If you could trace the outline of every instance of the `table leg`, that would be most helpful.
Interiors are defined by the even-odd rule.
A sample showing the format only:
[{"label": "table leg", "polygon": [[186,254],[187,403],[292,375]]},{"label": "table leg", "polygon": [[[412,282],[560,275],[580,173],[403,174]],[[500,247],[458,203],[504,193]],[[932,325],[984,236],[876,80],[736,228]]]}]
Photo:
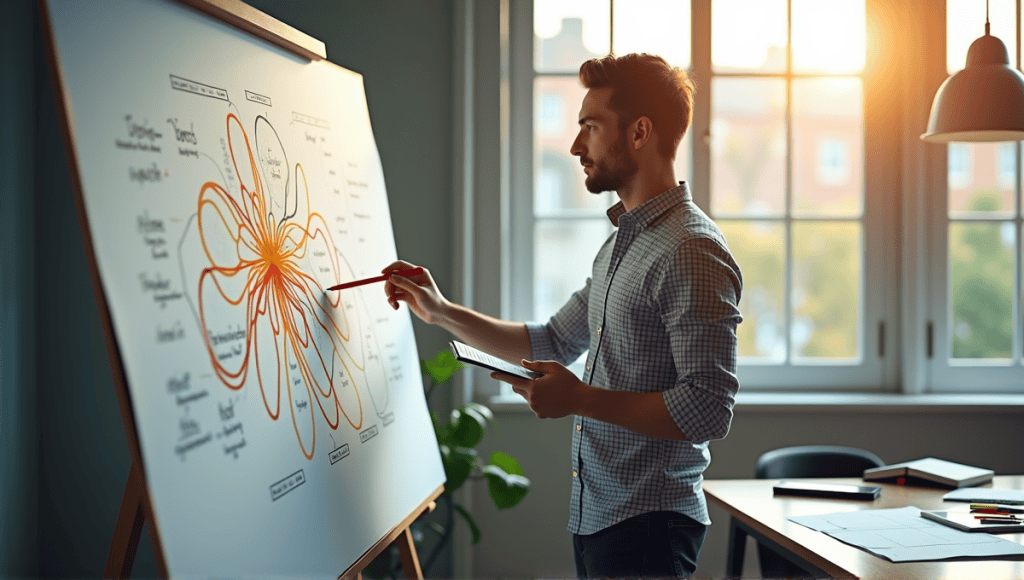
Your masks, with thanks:
[{"label": "table leg", "polygon": [[746,531],[739,526],[736,518],[730,516],[730,524],[726,574],[730,578],[741,578],[745,554],[746,540],[748,535]]}]

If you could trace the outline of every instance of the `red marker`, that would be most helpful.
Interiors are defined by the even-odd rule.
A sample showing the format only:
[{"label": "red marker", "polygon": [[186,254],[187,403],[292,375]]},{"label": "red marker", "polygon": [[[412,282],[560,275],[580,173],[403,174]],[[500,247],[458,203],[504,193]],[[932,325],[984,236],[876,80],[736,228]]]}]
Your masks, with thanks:
[{"label": "red marker", "polygon": [[424,273],[422,267],[415,267],[417,268],[395,270],[383,275],[365,279],[344,283],[327,288],[327,290],[341,290],[377,282],[381,282],[386,280],[393,274],[397,274],[404,277],[410,277]]}]

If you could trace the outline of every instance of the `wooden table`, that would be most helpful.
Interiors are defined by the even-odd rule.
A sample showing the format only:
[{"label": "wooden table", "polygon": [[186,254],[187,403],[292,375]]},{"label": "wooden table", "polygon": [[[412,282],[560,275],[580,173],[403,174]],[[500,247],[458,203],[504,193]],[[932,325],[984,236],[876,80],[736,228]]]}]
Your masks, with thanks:
[{"label": "wooden table", "polygon": [[[880,483],[883,489],[879,498],[869,501],[773,496],[772,488],[778,479],[758,480],[704,480],[703,487],[708,500],[723,507],[732,517],[727,575],[734,578],[741,575],[747,533],[818,577],[881,579],[1024,579],[1024,559],[972,560],[894,563],[863,550],[841,542],[825,534],[789,521],[788,517],[870,509],[881,509],[914,506],[923,509],[938,509],[967,506],[962,502],[945,502],[942,497],[949,489]],[[995,488],[1024,489],[1024,476],[996,476],[990,486]],[[830,478],[813,481],[865,484],[860,478]],[[1024,533],[999,534],[999,536],[1024,545]]]}]

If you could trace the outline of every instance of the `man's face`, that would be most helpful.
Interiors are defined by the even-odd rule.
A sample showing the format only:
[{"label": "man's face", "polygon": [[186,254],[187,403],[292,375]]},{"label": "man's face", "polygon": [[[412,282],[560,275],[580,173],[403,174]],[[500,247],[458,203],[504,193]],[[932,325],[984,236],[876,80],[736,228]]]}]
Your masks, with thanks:
[{"label": "man's face", "polygon": [[580,131],[570,149],[572,155],[579,156],[586,175],[585,185],[590,192],[618,191],[630,182],[638,170],[638,165],[628,149],[626,131],[620,130],[618,116],[608,105],[613,89],[609,87],[589,89],[583,101],[579,117]]}]

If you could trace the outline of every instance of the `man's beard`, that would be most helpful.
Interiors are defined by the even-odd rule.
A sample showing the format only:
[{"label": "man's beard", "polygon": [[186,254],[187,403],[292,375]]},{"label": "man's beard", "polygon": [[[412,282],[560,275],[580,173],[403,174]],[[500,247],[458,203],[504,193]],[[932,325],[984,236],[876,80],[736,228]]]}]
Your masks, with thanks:
[{"label": "man's beard", "polygon": [[629,180],[634,177],[638,169],[638,164],[628,153],[626,149],[626,131],[623,130],[610,148],[608,157],[610,166],[596,161],[592,166],[592,173],[585,179],[585,185],[588,191],[597,194],[607,191],[617,191],[625,186]]}]

